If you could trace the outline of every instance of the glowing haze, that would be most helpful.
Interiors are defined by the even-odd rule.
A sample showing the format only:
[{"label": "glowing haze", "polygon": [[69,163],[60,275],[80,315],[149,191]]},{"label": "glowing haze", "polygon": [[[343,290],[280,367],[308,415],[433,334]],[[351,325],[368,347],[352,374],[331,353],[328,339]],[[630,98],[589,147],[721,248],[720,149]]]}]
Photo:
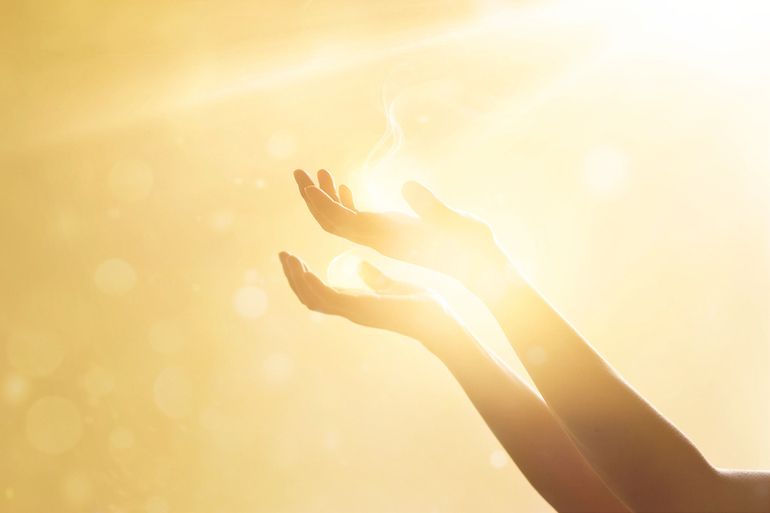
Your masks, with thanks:
[{"label": "glowing haze", "polygon": [[628,379],[721,466],[770,469],[770,130],[768,9],[763,2],[572,1],[568,2],[402,1],[173,2],[143,0],[129,3],[57,0],[1,7],[0,102],[0,230],[4,247],[0,277],[0,415],[5,465],[0,470],[0,510],[12,512],[386,512],[549,511],[507,457],[446,371],[416,343],[306,311],[290,293],[275,254],[287,248],[343,286],[360,287],[354,272],[357,258],[372,258],[392,272],[440,290],[480,337],[516,368],[521,369],[489,317],[456,283],[384,259],[323,232],[305,210],[290,176],[293,169],[330,169],[370,208],[405,209],[399,191],[404,179],[422,180],[447,201],[488,221],[521,269]]}]

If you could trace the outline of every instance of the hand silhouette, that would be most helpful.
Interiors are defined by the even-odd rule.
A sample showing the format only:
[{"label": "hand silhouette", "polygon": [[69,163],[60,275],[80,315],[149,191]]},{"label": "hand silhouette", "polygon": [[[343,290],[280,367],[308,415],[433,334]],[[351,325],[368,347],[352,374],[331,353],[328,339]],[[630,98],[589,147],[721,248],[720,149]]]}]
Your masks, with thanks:
[{"label": "hand silhouette", "polygon": [[[282,252],[279,256],[285,274],[293,291],[304,305],[313,311],[341,316],[361,325],[393,331],[410,337],[429,345],[431,341],[442,338],[439,332],[457,331],[460,325],[438,300],[430,292],[413,285],[393,280],[370,264],[363,262],[359,269],[359,273],[366,284],[372,289],[373,293],[354,292],[337,290],[327,285],[314,274],[295,256]],[[435,348],[428,347],[433,353]]]},{"label": "hand silhouette", "polygon": [[623,512],[628,510],[608,490],[582,456],[541,398],[502,362],[476,341],[430,292],[410,284],[393,280],[368,263],[361,263],[359,274],[373,293],[366,293],[335,290],[322,282],[297,257],[280,252],[280,260],[291,287],[302,303],[314,311],[342,316],[361,325],[389,330],[417,339],[441,361],[458,381],[473,404],[522,471],[547,501],[560,511],[582,511]]},{"label": "hand silhouette", "polygon": [[[391,280],[367,265],[361,274],[375,294],[353,294],[329,288],[294,257],[284,253],[280,257],[294,292],[310,309],[343,316],[362,325],[395,331],[420,340],[450,368],[490,426],[538,490],[560,511],[617,511],[629,508],[635,511],[769,511],[770,473],[723,470],[713,466],[690,440],[631,387],[572,326],[536,290],[518,278],[510,281],[508,260],[485,224],[446,206],[421,185],[409,181],[402,192],[416,215],[362,212],[355,207],[352,193],[345,185],[337,189],[329,172],[318,171],[318,188],[304,171],[295,171],[295,179],[310,211],[325,230],[368,246],[385,255],[440,271],[463,282],[485,301],[538,388],[539,396],[482,350],[473,349],[473,338],[440,302],[427,293]],[[536,350],[548,357],[538,360],[528,357]],[[503,408],[512,401],[518,405],[514,410]]]},{"label": "hand silhouette", "polygon": [[313,216],[326,231],[374,249],[387,256],[433,269],[466,282],[473,281],[479,267],[486,268],[490,262],[500,262],[505,260],[490,228],[480,220],[455,210],[442,203],[430,190],[416,182],[410,181],[403,186],[402,193],[405,199],[416,215],[410,215],[392,212],[364,212],[356,208],[351,190],[343,184],[337,189],[331,175],[325,170],[318,171],[318,187],[303,170],[296,170],[294,176],[301,194]]}]

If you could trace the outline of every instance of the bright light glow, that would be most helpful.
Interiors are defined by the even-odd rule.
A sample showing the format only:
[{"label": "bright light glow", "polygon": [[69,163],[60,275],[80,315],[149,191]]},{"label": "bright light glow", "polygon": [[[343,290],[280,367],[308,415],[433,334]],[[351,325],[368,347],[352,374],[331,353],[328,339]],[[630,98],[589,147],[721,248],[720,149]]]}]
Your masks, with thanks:
[{"label": "bright light glow", "polygon": [[368,288],[359,275],[358,271],[359,265],[362,260],[358,255],[356,250],[352,249],[340,254],[333,258],[328,265],[326,271],[326,275],[328,283],[335,288],[355,290],[367,290]]},{"label": "bright light glow", "polygon": [[[356,267],[364,257],[392,276],[438,292],[483,344],[526,379],[526,374],[490,313],[459,284],[414,266],[403,265],[324,232],[307,211],[290,177],[293,168],[328,169],[353,191],[362,210],[406,210],[400,190],[407,178],[425,182],[446,202],[486,220],[523,274],[603,353],[694,438],[716,462],[749,468],[770,466],[770,408],[756,398],[769,385],[767,339],[770,131],[768,12],[761,2],[630,0],[533,1],[473,0],[469,3],[312,1],[308,2],[174,2],[139,0],[132,2],[76,2],[78,8],[26,10],[6,23],[18,62],[0,80],[0,98],[6,98],[2,184],[4,245],[0,396],[8,441],[16,440],[2,499],[18,511],[252,511],[402,511],[407,504],[422,511],[541,511],[548,508],[495,443],[450,375],[420,344],[304,308],[293,295],[274,253],[287,249],[309,262],[334,286],[365,292]],[[490,295],[519,280],[492,272],[479,278]],[[457,444],[457,465],[436,466],[431,455],[445,453],[447,440]],[[520,356],[533,364],[552,362],[560,356],[536,347]],[[726,414],[708,420],[691,398],[703,396]],[[458,244],[450,253],[459,268],[470,249]],[[418,479],[404,479],[404,461],[412,476],[431,475],[432,489]],[[729,393],[714,392],[714,375],[730,385]],[[39,471],[53,461],[56,472]]]},{"label": "bright light glow", "polygon": [[601,198],[609,198],[619,196],[628,185],[629,164],[627,155],[615,147],[602,146],[590,150],[586,156],[584,166],[584,178],[587,186],[591,193]]},{"label": "bright light glow", "polygon": [[767,2],[754,0],[731,1],[723,0],[706,1],[690,0],[682,1],[650,0],[633,0],[622,2],[611,0],[598,0],[590,3],[581,3],[581,8],[593,13],[612,35],[615,43],[648,54],[686,60],[702,64],[717,59],[719,66],[731,66],[743,65],[758,57],[757,51],[763,51],[764,46],[759,44],[768,40],[767,17],[770,12],[770,6]]}]

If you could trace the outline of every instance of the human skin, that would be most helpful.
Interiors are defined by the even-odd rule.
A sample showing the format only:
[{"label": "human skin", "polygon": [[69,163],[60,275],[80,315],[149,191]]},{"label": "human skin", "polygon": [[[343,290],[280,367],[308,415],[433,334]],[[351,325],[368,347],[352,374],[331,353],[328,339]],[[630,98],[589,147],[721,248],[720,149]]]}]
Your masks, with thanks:
[{"label": "human skin", "polygon": [[[615,495],[634,511],[686,512],[699,511],[770,511],[770,473],[718,469],[711,465],[686,436],[639,395],[546,300],[521,277],[494,239],[492,232],[483,222],[445,206],[430,191],[412,181],[405,186],[403,195],[417,215],[363,212],[356,209],[351,191],[346,187],[335,188],[331,175],[324,171],[319,172],[317,186],[307,174],[297,171],[295,178],[309,210],[325,230],[377,250],[384,255],[433,269],[458,279],[481,298],[497,319],[551,411],[575,442],[580,452]],[[547,358],[527,358],[534,350]]]},{"label": "human skin", "polygon": [[629,511],[603,484],[541,398],[500,360],[490,353],[430,294],[413,286],[392,280],[370,265],[362,266],[362,277],[374,293],[364,294],[338,291],[325,284],[296,257],[287,253],[280,253],[280,259],[290,286],[302,303],[314,311],[341,316],[362,325],[397,332],[417,340],[443,363],[456,379],[491,430],[531,484],[556,510],[567,512],[625,512]]}]

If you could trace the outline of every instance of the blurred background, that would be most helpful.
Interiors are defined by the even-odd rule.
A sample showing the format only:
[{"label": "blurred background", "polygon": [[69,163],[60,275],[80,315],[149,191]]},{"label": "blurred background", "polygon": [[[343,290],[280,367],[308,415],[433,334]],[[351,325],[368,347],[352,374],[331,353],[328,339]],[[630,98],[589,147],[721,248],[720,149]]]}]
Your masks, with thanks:
[{"label": "blurred background", "polygon": [[415,342],[309,312],[293,296],[280,271],[277,251],[292,250],[336,284],[349,280],[350,260],[364,255],[394,273],[425,280],[443,291],[485,343],[522,371],[490,317],[455,284],[394,264],[323,232],[306,212],[290,175],[295,168],[332,170],[370,208],[402,208],[399,185],[408,178],[422,180],[450,203],[487,219],[524,273],[636,388],[684,431],[716,466],[770,469],[770,61],[770,9],[761,2],[572,1],[558,2],[289,0],[285,1],[5,1],[0,5],[0,258],[0,510],[10,512],[289,513],[550,511],[508,458],[444,367]]}]

